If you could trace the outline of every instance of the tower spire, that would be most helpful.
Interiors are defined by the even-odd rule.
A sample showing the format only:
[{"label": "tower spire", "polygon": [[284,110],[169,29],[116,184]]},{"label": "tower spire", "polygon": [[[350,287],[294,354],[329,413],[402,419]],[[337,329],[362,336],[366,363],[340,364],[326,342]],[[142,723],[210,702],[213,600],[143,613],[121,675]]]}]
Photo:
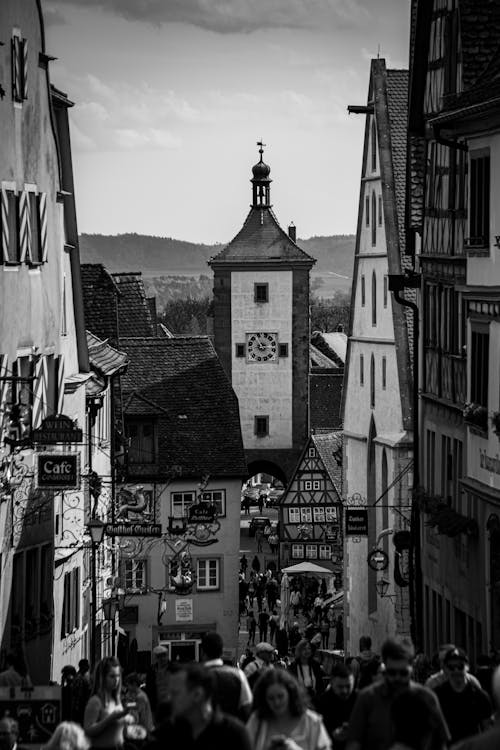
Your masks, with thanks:
[{"label": "tower spire", "polygon": [[253,187],[252,192],[253,194],[252,207],[261,209],[270,207],[270,184],[272,181],[269,176],[270,174],[270,167],[264,163],[263,158],[264,148],[266,145],[262,139],[256,143],[259,148],[260,160],[252,169],[253,176],[251,180]]}]

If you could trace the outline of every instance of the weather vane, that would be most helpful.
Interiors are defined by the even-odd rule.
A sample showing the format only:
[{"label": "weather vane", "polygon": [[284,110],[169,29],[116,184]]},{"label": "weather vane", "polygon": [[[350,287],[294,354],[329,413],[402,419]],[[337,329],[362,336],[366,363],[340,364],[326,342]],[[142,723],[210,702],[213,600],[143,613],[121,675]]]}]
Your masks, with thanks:
[{"label": "weather vane", "polygon": [[262,138],[257,144],[260,148],[259,147],[259,152],[261,156],[261,161],[262,159],[263,151],[263,147],[264,147],[268,144],[263,143],[263,142]]}]

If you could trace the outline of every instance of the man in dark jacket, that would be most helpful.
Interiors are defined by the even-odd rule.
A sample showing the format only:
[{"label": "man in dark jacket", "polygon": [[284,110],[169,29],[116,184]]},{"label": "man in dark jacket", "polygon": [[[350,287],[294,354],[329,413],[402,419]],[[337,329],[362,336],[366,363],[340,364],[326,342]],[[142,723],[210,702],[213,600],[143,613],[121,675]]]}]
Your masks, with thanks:
[{"label": "man in dark jacket", "polygon": [[341,750],[345,747],[346,734],[350,717],[358,693],[354,688],[354,676],[349,668],[340,662],[333,667],[330,677],[330,683],[326,691],[319,696],[316,701],[316,709],[323,717],[323,722],[332,740],[332,747],[336,750]]}]

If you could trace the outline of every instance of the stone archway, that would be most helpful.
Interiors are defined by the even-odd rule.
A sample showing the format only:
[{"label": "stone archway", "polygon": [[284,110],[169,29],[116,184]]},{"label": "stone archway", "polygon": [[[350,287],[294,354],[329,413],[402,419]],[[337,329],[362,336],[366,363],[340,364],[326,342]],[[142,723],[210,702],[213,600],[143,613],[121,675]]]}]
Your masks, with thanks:
[{"label": "stone archway", "polygon": [[248,463],[248,477],[251,477],[257,474],[262,473],[269,474],[277,479],[286,487],[288,483],[288,478],[283,469],[274,462],[262,459],[255,460]]}]

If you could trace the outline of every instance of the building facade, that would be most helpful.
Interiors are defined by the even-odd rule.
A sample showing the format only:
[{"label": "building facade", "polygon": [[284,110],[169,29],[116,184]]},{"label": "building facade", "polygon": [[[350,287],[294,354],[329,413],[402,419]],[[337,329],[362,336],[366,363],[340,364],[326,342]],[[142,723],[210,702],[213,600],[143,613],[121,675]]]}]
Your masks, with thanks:
[{"label": "building facade", "polygon": [[214,336],[215,348],[238,399],[244,446],[250,475],[264,471],[284,481],[289,478],[308,436],[309,318],[309,272],[315,261],[295,244],[295,227],[291,227],[288,235],[281,229],[272,210],[270,195],[270,168],[263,161],[263,148],[259,143],[261,159],[253,168],[252,187],[252,204],[242,229],[226,247],[208,262],[214,272]]},{"label": "building facade", "polygon": [[[345,620],[346,653],[357,654],[360,635],[370,635],[376,649],[388,635],[410,636],[408,581],[400,553],[391,542],[391,537],[401,541],[401,531],[407,531],[410,523],[409,490],[412,484],[412,361],[410,345],[411,319],[389,292],[389,275],[401,275],[406,266],[404,220],[406,146],[406,112],[408,73],[402,70],[387,70],[383,59],[372,60],[367,105],[349,109],[366,115],[358,221],[342,409],[344,436],[343,495],[346,513],[356,512],[363,521],[358,533],[347,528],[344,554]],[[378,571],[367,565],[368,554],[376,548],[381,550],[384,567]]]}]

